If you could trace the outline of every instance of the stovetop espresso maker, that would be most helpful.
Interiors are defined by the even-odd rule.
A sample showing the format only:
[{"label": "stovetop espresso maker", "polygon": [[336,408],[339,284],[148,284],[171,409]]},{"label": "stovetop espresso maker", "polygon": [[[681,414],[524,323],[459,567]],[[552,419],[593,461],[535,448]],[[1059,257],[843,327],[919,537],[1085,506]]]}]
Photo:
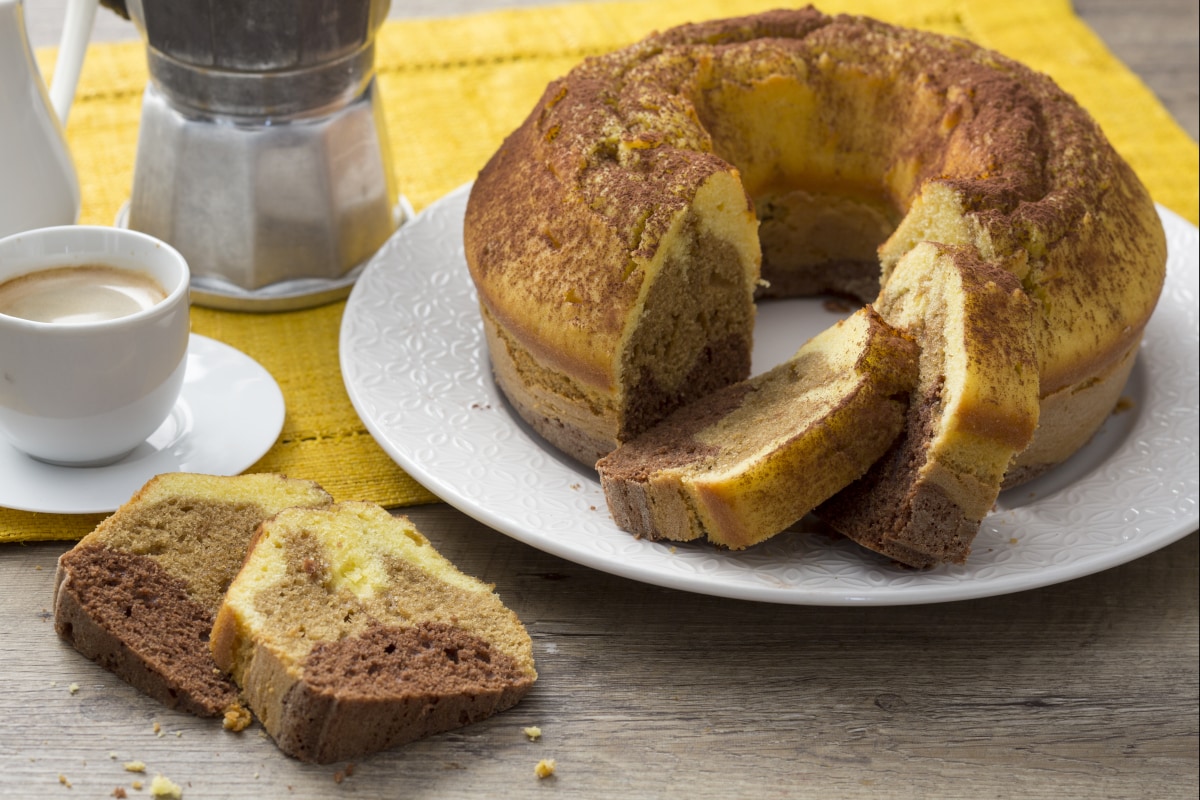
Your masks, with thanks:
[{"label": "stovetop espresso maker", "polygon": [[374,38],[388,11],[389,0],[126,0],[125,7],[146,41],[150,79],[144,94],[131,197],[122,223],[165,240],[181,251],[191,266],[193,300],[201,305],[242,310],[284,310],[317,305],[347,295],[363,266],[406,216],[396,189],[374,68]]}]

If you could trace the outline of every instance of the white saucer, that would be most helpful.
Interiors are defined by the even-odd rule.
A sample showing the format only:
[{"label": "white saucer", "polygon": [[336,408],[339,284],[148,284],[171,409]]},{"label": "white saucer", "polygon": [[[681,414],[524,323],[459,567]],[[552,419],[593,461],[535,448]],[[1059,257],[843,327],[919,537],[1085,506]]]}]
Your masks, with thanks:
[{"label": "white saucer", "polygon": [[151,477],[165,472],[189,472],[223,475],[236,475],[257,461],[274,443],[283,427],[285,407],[281,390],[270,374],[257,362],[236,349],[212,339],[194,334],[190,335],[183,391],[170,416],[147,440],[119,462],[101,467],[66,467],[47,464],[28,457],[5,442],[0,442],[0,506],[21,510],[52,513],[107,513],[115,510]]}]

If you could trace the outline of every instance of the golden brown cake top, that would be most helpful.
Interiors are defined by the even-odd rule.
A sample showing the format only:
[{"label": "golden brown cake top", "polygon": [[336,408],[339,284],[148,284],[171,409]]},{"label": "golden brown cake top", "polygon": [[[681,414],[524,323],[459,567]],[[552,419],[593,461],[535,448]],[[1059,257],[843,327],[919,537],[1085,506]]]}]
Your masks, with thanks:
[{"label": "golden brown cake top", "polygon": [[[483,303],[539,354],[554,359],[568,329],[588,330],[598,352],[615,344],[641,289],[644,267],[705,181],[721,171],[739,175],[750,198],[783,187],[818,188],[883,197],[908,218],[880,250],[885,273],[919,240],[971,246],[1018,277],[1039,307],[1039,345],[1044,395],[1076,382],[1119,356],[1140,335],[1161,287],[1166,252],[1161,227],[1145,189],[1086,112],[1047,76],[964,40],[906,29],[858,16],[827,16],[810,7],[679,26],[619,51],[590,59],[549,85],[534,110],[480,174],[469,204],[465,233],[467,256]],[[564,368],[588,357],[577,353],[565,359]]]}]

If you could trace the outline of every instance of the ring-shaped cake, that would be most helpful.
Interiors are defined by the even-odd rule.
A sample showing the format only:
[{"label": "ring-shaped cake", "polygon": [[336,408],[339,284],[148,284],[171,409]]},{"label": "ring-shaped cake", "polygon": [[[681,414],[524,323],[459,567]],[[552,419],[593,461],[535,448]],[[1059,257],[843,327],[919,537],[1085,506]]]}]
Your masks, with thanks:
[{"label": "ring-shaped cake", "polygon": [[[986,367],[975,371],[1028,392],[1034,370],[1035,409],[1026,398],[965,389],[953,418],[975,438],[952,460],[971,473],[970,458],[1005,463],[972,504],[1055,466],[1084,445],[1116,405],[1164,281],[1166,250],[1162,227],[1148,192],[1089,115],[1048,77],[965,40],[897,27],[859,16],[827,16],[810,7],[679,26],[616,52],[588,59],[549,86],[531,113],[488,162],[472,188],[464,226],[465,254],[475,284],[496,380],[515,410],[550,443],[589,467],[684,406],[748,376],[756,300],[836,292],[897,310],[885,319],[936,351],[913,390],[913,405],[931,405],[909,423],[943,417],[935,369],[971,363],[990,348]],[[927,303],[898,299],[912,287],[936,284],[912,258],[946,271],[945,257],[973,265],[958,286],[998,285],[982,273],[998,274],[1029,312],[1006,309],[991,326],[972,325],[974,356],[940,330],[942,316],[921,317]],[[966,550],[952,548],[932,561],[963,559]],[[971,297],[949,298],[950,307],[971,308]],[[907,274],[904,287],[889,284],[897,270]]]}]

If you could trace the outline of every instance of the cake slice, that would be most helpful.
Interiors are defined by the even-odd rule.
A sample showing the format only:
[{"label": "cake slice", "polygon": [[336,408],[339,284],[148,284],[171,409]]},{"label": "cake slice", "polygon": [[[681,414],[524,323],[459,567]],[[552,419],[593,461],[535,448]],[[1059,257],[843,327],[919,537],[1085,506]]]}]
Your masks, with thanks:
[{"label": "cake slice", "polygon": [[864,477],[818,508],[817,515],[852,540],[909,566],[922,567],[965,560],[983,519],[996,501],[1006,470],[1032,439],[1039,417],[1039,367],[1036,354],[1034,307],[1015,276],[978,258],[970,249],[923,243],[902,258],[874,303],[887,322],[912,334],[921,345],[919,385],[903,435]]},{"label": "cake slice", "polygon": [[325,763],[352,758],[477,721],[515,705],[536,680],[531,640],[515,613],[506,608],[491,587],[456,570],[408,521],[372,504],[349,502],[322,509],[288,509],[263,524],[241,570],[227,592],[216,619],[211,646],[217,664],[237,681],[249,706],[284,753],[308,762]]},{"label": "cake slice", "polygon": [[903,427],[910,391],[916,384],[918,355],[915,343],[889,326],[868,306],[806,343],[791,359],[756,377],[737,383],[684,407],[641,436],[623,445],[596,463],[609,508],[618,526],[641,537],[683,541],[703,538],[731,549],[742,549],[776,535],[863,473],[886,451]]},{"label": "cake slice", "polygon": [[55,628],[77,650],[167,706],[202,716],[220,716],[238,707],[237,686],[217,671],[208,644],[212,624],[224,591],[239,570],[251,539],[260,522],[288,506],[327,506],[333,499],[314,482],[289,479],[275,474],[253,474],[230,477],[170,472],[153,478],[128,501],[58,560],[54,598]]}]

